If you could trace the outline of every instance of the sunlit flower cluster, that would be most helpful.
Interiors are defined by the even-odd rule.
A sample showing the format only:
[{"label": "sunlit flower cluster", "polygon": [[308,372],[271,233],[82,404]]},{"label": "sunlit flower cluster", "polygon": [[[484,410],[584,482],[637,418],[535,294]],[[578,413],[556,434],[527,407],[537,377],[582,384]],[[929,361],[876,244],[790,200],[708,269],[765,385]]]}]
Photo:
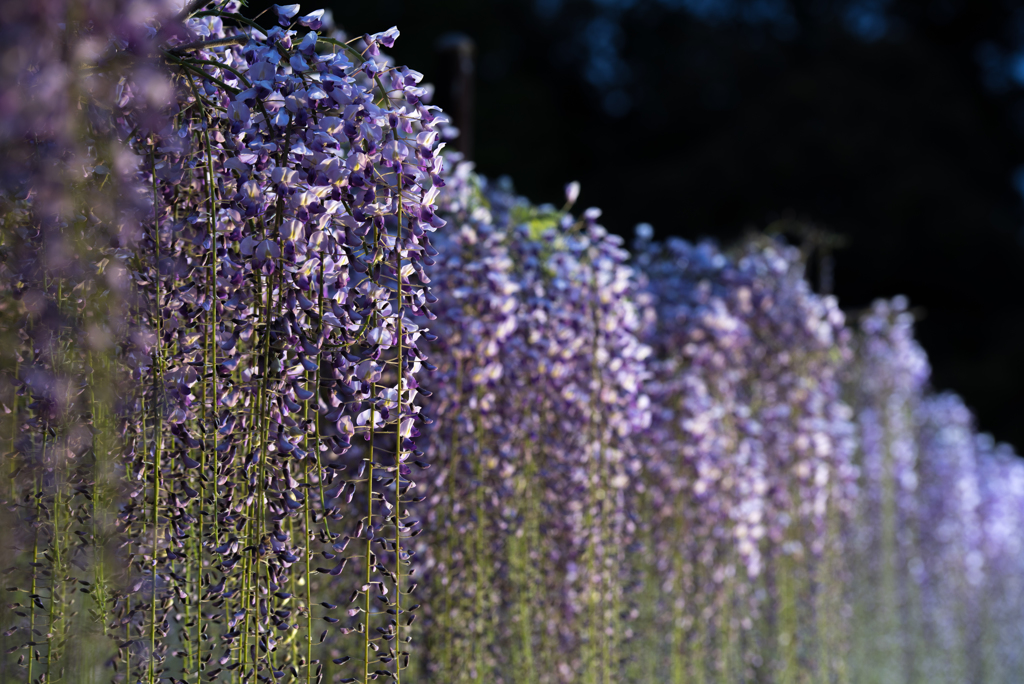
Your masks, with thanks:
[{"label": "sunlit flower cluster", "polygon": [[[637,260],[646,275],[654,316],[646,337],[656,350],[649,387],[655,419],[645,441],[646,488],[642,518],[651,529],[649,542],[663,590],[661,621],[647,628],[663,635],[665,649],[675,649],[675,662],[664,663],[671,668],[688,670],[695,676],[705,668],[726,678],[802,666],[787,660],[786,639],[808,641],[818,634],[797,611],[796,602],[809,600],[827,565],[829,511],[840,509],[845,493],[837,484],[851,479],[852,431],[849,409],[841,400],[840,372],[849,356],[844,319],[833,298],[815,296],[804,279],[798,252],[773,242],[752,243],[735,255],[724,254],[709,242],[695,246],[680,240],[652,243],[647,226],[638,228]],[[777,655],[752,636],[770,627],[784,647]]]},{"label": "sunlit flower cluster", "polygon": [[[442,182],[435,108],[425,103],[420,74],[388,63],[378,52],[396,39],[397,29],[351,41],[321,33],[324,12],[301,14],[297,5],[274,8],[276,24],[267,30],[236,14],[237,2],[206,9],[195,2],[177,16],[167,13],[134,17],[145,46],[117,33],[96,68],[113,70],[137,51],[149,62],[109,79],[116,97],[88,104],[109,107],[96,130],[112,136],[134,160],[128,179],[136,210],[114,235],[116,263],[132,281],[126,312],[135,325],[118,340],[114,363],[132,377],[111,420],[120,445],[110,466],[119,490],[109,496],[111,564],[98,611],[105,635],[119,640],[117,661],[132,677],[153,682],[171,673],[236,673],[244,679],[390,676],[398,680],[409,659],[411,553],[404,540],[419,533],[404,504],[413,497],[418,431],[417,377],[427,360],[417,347],[421,321],[430,317],[424,267],[435,254],[428,236],[443,224],[432,207]],[[37,526],[35,549],[52,553],[45,609],[66,633],[71,624],[64,604],[82,578],[65,578],[70,550],[60,508],[79,506],[91,489],[58,473],[21,476],[20,485],[51,497],[50,531]],[[23,461],[44,460],[48,451],[63,454],[79,434],[53,428],[57,411],[39,399],[18,408],[32,420],[33,439],[15,447]],[[43,646],[48,682],[61,664],[57,636]],[[66,153],[59,149],[38,152],[51,165]],[[38,371],[21,371],[30,392]]]},{"label": "sunlit flower cluster", "polygon": [[640,320],[633,299],[637,285],[620,240],[595,222],[600,212],[589,209],[578,218],[569,213],[575,189],[570,185],[566,208],[532,207],[501,184],[491,184],[454,157],[440,206],[450,225],[433,277],[440,297],[434,328],[441,340],[431,357],[443,360],[434,382],[439,419],[430,434],[430,461],[439,468],[431,503],[432,614],[438,628],[427,668],[444,682],[482,676],[492,681],[574,681],[581,671],[604,677],[617,671],[625,551],[634,527],[626,513],[626,491],[639,469],[633,436],[648,423],[648,401],[641,391],[648,351],[637,339]]}]

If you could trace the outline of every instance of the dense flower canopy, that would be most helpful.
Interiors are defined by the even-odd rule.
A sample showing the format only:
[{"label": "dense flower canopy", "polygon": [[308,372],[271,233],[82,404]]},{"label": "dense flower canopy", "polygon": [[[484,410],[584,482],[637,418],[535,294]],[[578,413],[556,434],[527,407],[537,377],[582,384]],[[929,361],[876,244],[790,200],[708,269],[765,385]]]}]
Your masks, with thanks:
[{"label": "dense flower canopy", "polygon": [[518,198],[507,179],[487,180],[441,140],[454,132],[420,74],[387,58],[398,29],[351,38],[333,29],[328,13],[278,5],[257,24],[235,3],[51,0],[14,7],[3,28],[0,145],[8,160],[0,174],[3,450],[5,578],[3,677],[28,681],[425,681],[448,682],[861,681],[1014,681],[1021,624],[1024,464],[1008,449],[975,432],[969,411],[955,395],[929,393],[927,358],[913,340],[913,318],[902,298],[877,302],[853,327],[835,299],[813,292],[798,248],[764,236],[725,250],[711,243],[653,242],[650,226],[639,226],[633,249],[599,223],[600,209],[573,210],[580,186],[569,183],[562,208]]}]

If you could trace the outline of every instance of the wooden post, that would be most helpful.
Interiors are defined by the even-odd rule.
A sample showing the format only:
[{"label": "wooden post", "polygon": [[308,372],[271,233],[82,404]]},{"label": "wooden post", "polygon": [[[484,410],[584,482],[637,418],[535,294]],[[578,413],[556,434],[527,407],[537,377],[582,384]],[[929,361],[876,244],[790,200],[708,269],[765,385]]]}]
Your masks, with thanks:
[{"label": "wooden post", "polygon": [[453,145],[468,159],[473,157],[474,124],[475,70],[476,49],[475,42],[468,35],[457,32],[451,32],[440,37],[435,46],[438,64],[435,101],[452,118],[452,124],[460,130],[460,134]]}]

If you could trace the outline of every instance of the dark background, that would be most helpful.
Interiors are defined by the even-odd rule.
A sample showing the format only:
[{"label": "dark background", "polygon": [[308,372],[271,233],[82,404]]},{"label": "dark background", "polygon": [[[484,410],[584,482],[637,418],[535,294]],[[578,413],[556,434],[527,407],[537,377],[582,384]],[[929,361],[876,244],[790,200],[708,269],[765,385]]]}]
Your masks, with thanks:
[{"label": "dark background", "polygon": [[919,317],[918,334],[932,361],[934,388],[956,390],[979,415],[980,428],[1024,451],[1024,304],[1024,203],[1019,187],[1024,182],[1024,3],[995,0],[379,0],[330,4],[337,25],[353,36],[399,26],[403,33],[391,53],[438,85],[439,104],[452,106],[445,94],[449,64],[437,49],[439,38],[455,30],[472,37],[477,47],[472,155],[484,175],[511,175],[518,190],[536,202],[561,202],[564,183],[581,180],[580,206],[600,205],[608,228],[629,237],[636,222],[651,222],[658,236],[714,237],[725,244],[751,229],[807,224],[844,237],[847,245],[834,253],[834,291],[851,313],[880,297],[907,294]]}]

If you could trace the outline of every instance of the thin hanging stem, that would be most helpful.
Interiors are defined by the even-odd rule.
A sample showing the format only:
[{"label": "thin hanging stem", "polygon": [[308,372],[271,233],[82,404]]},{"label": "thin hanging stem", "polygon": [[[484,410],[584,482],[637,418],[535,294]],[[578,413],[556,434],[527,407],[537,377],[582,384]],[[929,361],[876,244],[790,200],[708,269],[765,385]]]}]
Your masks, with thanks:
[{"label": "thin hanging stem", "polygon": [[[202,418],[203,425],[212,435],[211,453],[213,461],[214,510],[219,496],[217,471],[218,437],[217,336],[218,323],[217,268],[218,247],[217,230],[217,212],[218,206],[214,173],[214,157],[209,135],[210,117],[195,85],[194,79],[190,77],[189,81],[201,111],[204,125],[203,136],[206,158],[206,181],[209,205],[209,232],[210,246],[208,251],[209,271],[207,278],[207,300],[210,304],[204,359]],[[205,517],[202,512],[206,499],[205,475],[207,471],[207,456],[206,441],[204,437],[200,469],[199,494],[200,507],[197,580],[196,671],[196,683],[201,683],[203,618],[202,607],[202,544]],[[219,546],[219,517],[215,509],[213,547]],[[207,376],[209,377],[211,395],[207,396]],[[208,405],[211,415],[207,415]]]},{"label": "thin hanging stem", "polygon": [[366,532],[367,537],[365,557],[366,586],[364,590],[365,595],[364,644],[364,684],[369,684],[370,678],[370,662],[371,640],[370,634],[371,624],[370,620],[371,610],[371,594],[369,585],[372,578],[372,572],[373,510],[373,499],[374,493],[373,482],[374,474],[375,407],[372,399],[376,397],[377,389],[376,383],[371,384],[370,433],[369,455],[367,469],[367,490],[368,494]]},{"label": "thin hanging stem", "polygon": [[[321,461],[320,440],[320,425],[318,419],[315,426],[316,434],[315,443],[319,491],[321,506],[321,512],[324,529],[330,539],[334,538],[330,530],[330,519],[324,487],[323,466]],[[323,329],[324,303],[323,299],[324,281],[324,266],[322,256],[319,262],[319,277],[317,282],[318,290],[317,294],[318,316],[320,323],[320,329],[318,333],[318,343],[323,344]],[[319,398],[319,364],[318,362],[317,379],[318,377],[317,396]]]},{"label": "thin hanging stem", "polygon": [[[59,593],[58,587],[59,579],[62,574],[63,557],[62,550],[60,511],[63,505],[61,498],[60,466],[55,463],[53,468],[54,482],[54,488],[53,511],[51,524],[52,528],[52,537],[48,615],[48,622],[46,639],[47,645],[47,653],[45,673],[45,680],[49,682],[53,681],[54,653],[59,638],[55,631],[56,610]],[[54,460],[60,455],[54,453]],[[43,455],[45,463],[45,451]]]},{"label": "thin hanging stem", "polygon": [[311,500],[310,489],[311,485],[308,459],[304,459],[304,478],[306,486],[304,512],[304,525],[303,530],[306,548],[305,561],[306,619],[306,683],[311,684],[313,674],[312,670],[313,666],[312,651],[313,646],[312,615],[311,560],[312,552],[311,515],[310,516]]},{"label": "thin hanging stem", "polygon": [[395,507],[394,514],[395,540],[395,639],[396,647],[395,662],[395,684],[401,684],[401,623],[402,619],[401,600],[402,559],[401,550],[401,530],[402,522],[401,511],[401,474],[403,446],[402,424],[403,418],[403,398],[405,390],[404,376],[403,297],[402,253],[403,225],[402,177],[401,161],[396,163],[396,182],[398,190],[397,233],[395,247],[397,266],[397,322],[398,352],[397,403],[395,472]]},{"label": "thin hanging stem", "polygon": [[154,451],[153,486],[151,520],[152,527],[151,590],[149,683],[155,684],[157,680],[156,671],[157,591],[157,567],[159,540],[159,496],[161,485],[161,464],[163,433],[161,392],[163,372],[162,292],[160,221],[159,216],[159,204],[156,175],[155,148],[152,157],[152,179],[154,211],[155,271],[156,294],[155,311],[156,332],[155,371],[153,379],[155,424],[154,429]]},{"label": "thin hanging stem", "polygon": [[[33,497],[35,501],[35,529],[32,559],[31,591],[28,602],[29,608],[29,641],[35,641],[35,614],[34,597],[38,594],[39,540],[39,519],[41,511],[41,491],[38,473],[33,480]],[[33,666],[35,659],[33,655],[33,647],[29,645],[29,661],[27,671],[27,683],[31,684],[33,679]],[[45,453],[47,433],[43,430],[42,453],[45,459]]]}]

